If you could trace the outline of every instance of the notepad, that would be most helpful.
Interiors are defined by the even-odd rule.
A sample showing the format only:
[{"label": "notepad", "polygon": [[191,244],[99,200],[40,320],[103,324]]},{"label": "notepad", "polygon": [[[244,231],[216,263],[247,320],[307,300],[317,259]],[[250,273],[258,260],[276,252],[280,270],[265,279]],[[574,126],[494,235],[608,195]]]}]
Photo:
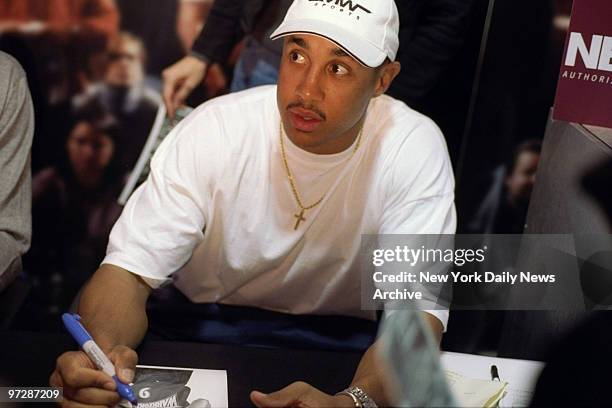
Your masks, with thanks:
[{"label": "notepad", "polygon": [[451,389],[460,405],[464,407],[480,407],[484,408],[495,407],[504,396],[508,386],[508,382],[467,378],[453,371],[445,370],[446,378]]}]

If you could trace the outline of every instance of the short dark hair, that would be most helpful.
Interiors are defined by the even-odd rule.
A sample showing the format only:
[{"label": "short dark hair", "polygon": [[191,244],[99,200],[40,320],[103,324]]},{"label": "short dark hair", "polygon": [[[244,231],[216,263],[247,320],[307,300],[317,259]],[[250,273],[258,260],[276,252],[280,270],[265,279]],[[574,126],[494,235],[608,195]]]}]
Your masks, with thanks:
[{"label": "short dark hair", "polygon": [[118,122],[114,116],[96,99],[92,99],[91,101],[80,108],[75,112],[73,124],[70,133],[75,129],[77,125],[84,122],[89,124],[98,133],[102,133],[109,136],[116,143],[119,133],[119,127]]},{"label": "short dark hair", "polygon": [[514,170],[517,163],[518,159],[522,153],[529,152],[539,154],[541,153],[542,145],[541,141],[537,139],[529,139],[524,141],[517,145],[512,154],[506,161],[506,167],[508,174],[511,174]]},{"label": "short dark hair", "polygon": [[[120,166],[117,151],[117,145],[119,141],[120,133],[120,129],[117,119],[99,101],[94,99],[88,103],[78,108],[73,114],[71,118],[71,126],[69,131],[64,137],[64,146],[65,148],[69,139],[72,135],[78,125],[82,123],[90,125],[96,133],[108,136],[116,147],[112,158],[105,172],[105,182],[111,183],[123,177],[123,171]],[[71,179],[75,176],[67,153],[67,149],[63,148],[63,156],[57,165],[57,169],[63,176]]]},{"label": "short dark hair", "polygon": [[130,43],[135,44],[139,51],[140,60],[144,65],[147,61],[147,51],[143,41],[137,36],[129,32],[125,31],[121,31],[114,36],[110,39],[107,45],[107,52],[109,52],[123,44]]}]

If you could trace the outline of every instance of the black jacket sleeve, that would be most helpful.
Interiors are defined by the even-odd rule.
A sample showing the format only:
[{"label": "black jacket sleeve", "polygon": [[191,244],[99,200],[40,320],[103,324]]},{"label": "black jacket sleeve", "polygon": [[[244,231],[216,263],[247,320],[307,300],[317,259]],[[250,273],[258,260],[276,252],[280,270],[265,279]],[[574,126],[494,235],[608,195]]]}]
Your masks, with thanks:
[{"label": "black jacket sleeve", "polygon": [[402,66],[402,70],[391,86],[389,94],[403,101],[409,105],[418,105],[434,86],[452,58],[458,53],[464,41],[474,0],[400,0],[396,2],[400,16],[400,47],[397,58]]},{"label": "black jacket sleeve", "polygon": [[217,62],[224,63],[228,58],[233,48],[242,37],[244,33],[241,23],[243,8],[246,2],[243,0],[215,0],[203,29],[193,44],[192,49],[193,54],[210,62]]}]

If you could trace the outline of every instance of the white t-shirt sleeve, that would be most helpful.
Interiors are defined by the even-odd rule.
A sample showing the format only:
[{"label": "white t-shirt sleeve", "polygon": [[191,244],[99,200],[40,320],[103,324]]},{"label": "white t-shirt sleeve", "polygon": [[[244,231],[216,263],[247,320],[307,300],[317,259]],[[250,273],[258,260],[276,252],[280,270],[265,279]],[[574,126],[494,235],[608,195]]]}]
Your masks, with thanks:
[{"label": "white t-shirt sleeve", "polygon": [[[380,234],[454,234],[456,230],[456,215],[454,201],[454,178],[451,163],[442,133],[432,121],[424,117],[422,121],[401,144],[392,149],[387,159],[382,194],[383,198]],[[437,308],[434,310],[425,310],[440,320],[446,332],[449,310]],[[424,292],[424,299],[436,302],[436,295]]]},{"label": "white t-shirt sleeve", "polygon": [[198,109],[178,125],[164,140],[152,159],[150,176],[132,195],[111,232],[106,256],[103,263],[116,265],[142,277],[149,285],[155,288],[168,281],[170,276],[179,269],[189,260],[196,245],[202,240],[216,172],[220,157],[219,133],[213,115],[205,115]]}]

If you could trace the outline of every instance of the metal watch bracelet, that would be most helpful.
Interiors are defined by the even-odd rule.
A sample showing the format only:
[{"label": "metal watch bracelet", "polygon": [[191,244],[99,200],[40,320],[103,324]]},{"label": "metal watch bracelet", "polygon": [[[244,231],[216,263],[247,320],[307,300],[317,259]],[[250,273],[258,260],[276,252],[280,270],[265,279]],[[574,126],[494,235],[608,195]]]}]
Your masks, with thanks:
[{"label": "metal watch bracelet", "polygon": [[336,394],[337,395],[346,395],[352,398],[356,408],[378,408],[377,404],[375,403],[373,399],[368,396],[361,388],[357,387],[350,387]]}]

